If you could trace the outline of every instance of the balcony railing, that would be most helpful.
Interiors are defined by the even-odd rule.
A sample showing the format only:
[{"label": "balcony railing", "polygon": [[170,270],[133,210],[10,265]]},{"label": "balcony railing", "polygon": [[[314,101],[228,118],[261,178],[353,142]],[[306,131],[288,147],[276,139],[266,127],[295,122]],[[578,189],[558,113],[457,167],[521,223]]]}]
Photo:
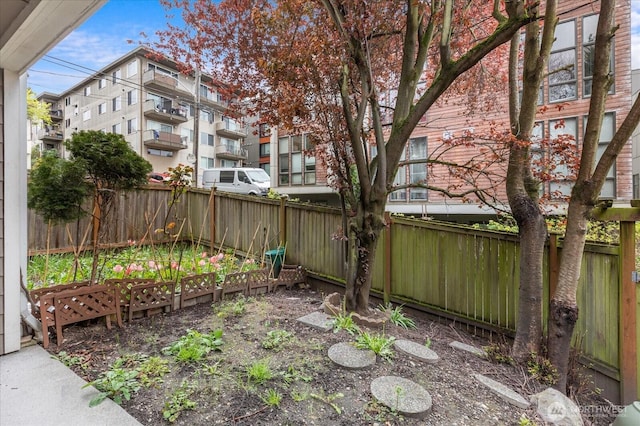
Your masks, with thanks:
[{"label": "balcony railing", "polygon": [[229,105],[229,102],[225,100],[219,100],[215,94],[210,94],[206,95],[201,93],[200,99],[201,103],[208,105],[222,112],[226,111]]},{"label": "balcony railing", "polygon": [[228,137],[236,139],[246,137],[247,133],[246,126],[239,124],[234,121],[230,120],[226,120],[219,122],[215,123],[216,133],[221,136]]},{"label": "balcony railing", "polygon": [[147,130],[143,132],[144,141],[144,145],[149,148],[170,151],[177,151],[188,148],[188,146],[180,135],[167,132],[152,130]]},{"label": "balcony railing", "polygon": [[63,111],[61,110],[53,110],[53,109],[49,111],[49,114],[52,120],[59,121],[63,119]]},{"label": "balcony railing", "polygon": [[190,97],[193,97],[193,94],[189,92],[186,88],[182,87],[178,84],[178,79],[169,75],[164,74],[156,71],[157,70],[146,70],[143,75],[143,86],[154,89],[165,90],[178,91]]},{"label": "balcony railing", "polygon": [[187,121],[187,111],[183,108],[174,108],[155,104],[151,99],[150,101],[145,102],[143,112],[145,117],[162,122],[173,123],[177,122],[179,123],[183,123]]},{"label": "balcony railing", "polygon": [[40,140],[59,141],[63,141],[64,139],[64,135],[62,130],[56,129],[43,129],[38,133],[38,137]]},{"label": "balcony railing", "polygon": [[248,160],[248,153],[246,149],[238,147],[231,145],[227,145],[223,144],[215,147],[215,151],[216,157],[234,160]]}]

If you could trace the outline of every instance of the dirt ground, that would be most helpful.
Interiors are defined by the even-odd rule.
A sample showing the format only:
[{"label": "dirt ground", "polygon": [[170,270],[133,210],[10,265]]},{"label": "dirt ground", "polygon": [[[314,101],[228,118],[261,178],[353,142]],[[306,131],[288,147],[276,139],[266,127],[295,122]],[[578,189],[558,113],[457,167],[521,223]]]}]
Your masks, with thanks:
[{"label": "dirt ground", "polygon": [[[492,394],[472,377],[474,373],[483,374],[510,386],[525,397],[545,388],[529,378],[522,368],[493,362],[450,348],[449,342],[456,340],[481,347],[490,343],[447,324],[406,312],[416,323],[417,328],[408,330],[388,323],[384,330],[370,330],[400,339],[409,339],[422,344],[430,340],[430,346],[441,358],[436,364],[424,363],[396,351],[391,363],[379,358],[374,366],[364,370],[346,370],[335,365],[327,356],[328,349],[335,343],[356,340],[346,332],[323,332],[298,323],[297,318],[320,309],[323,295],[307,289],[281,291],[238,302],[230,301],[212,305],[208,303],[136,320],[122,328],[107,330],[102,322],[72,326],[65,329],[65,343],[60,347],[51,344],[50,351],[87,381],[92,381],[108,370],[119,357],[143,354],[164,359],[169,371],[162,379],[141,388],[121,405],[143,425],[169,424],[162,413],[172,406],[177,414],[174,425],[396,425],[518,425],[523,415],[542,424],[532,409],[524,410],[508,404]],[[370,391],[370,384],[374,378],[388,375],[402,376],[420,384],[432,395],[433,407],[425,419],[406,418],[376,402]],[[197,362],[180,362],[163,350],[191,330],[206,333],[217,329],[222,329],[222,345]],[[272,377],[260,384],[249,378],[248,369],[259,361],[268,366]],[[262,347],[270,331],[291,335],[273,348]],[[585,424],[610,424],[611,418],[585,419]],[[606,405],[606,400],[594,401],[592,395],[579,403]],[[170,405],[171,401],[183,401],[182,409]]]}]

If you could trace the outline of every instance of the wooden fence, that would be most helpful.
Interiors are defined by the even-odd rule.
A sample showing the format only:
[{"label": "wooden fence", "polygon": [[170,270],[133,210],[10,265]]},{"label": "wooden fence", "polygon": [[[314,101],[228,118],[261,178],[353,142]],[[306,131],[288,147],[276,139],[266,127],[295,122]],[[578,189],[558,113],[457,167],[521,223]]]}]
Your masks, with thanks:
[{"label": "wooden fence", "polygon": [[[515,330],[517,316],[520,248],[517,237],[511,234],[479,230],[464,226],[394,217],[392,223],[382,234],[373,270],[373,290],[381,293],[386,289],[393,299],[493,330],[511,332]],[[181,230],[182,237],[197,240],[204,244],[222,245],[259,256],[264,248],[276,248],[281,244],[286,245],[286,262],[305,266],[312,274],[339,282],[343,276],[344,250],[342,239],[334,237],[341,232],[341,217],[338,209],[240,195],[222,194],[212,195],[210,191],[192,190],[174,208],[169,216]],[[620,272],[618,247],[587,244],[583,259],[578,296],[580,313],[574,336],[581,346],[584,355],[607,380],[598,384],[608,388],[615,388],[620,380],[621,343],[620,338]],[[108,222],[111,229],[109,245],[125,245],[127,240],[159,237],[152,231],[164,226],[170,192],[148,188],[120,198],[116,211]],[[90,223],[82,219],[77,231],[68,233],[63,226],[53,227],[49,246],[59,251],[68,250]],[[552,282],[556,259],[562,255],[561,243],[546,248],[544,269],[550,272],[545,277],[543,312],[546,323],[550,278]],[[29,242],[32,252],[46,248],[46,225],[30,212]],[[616,389],[605,389],[615,400]]]}]

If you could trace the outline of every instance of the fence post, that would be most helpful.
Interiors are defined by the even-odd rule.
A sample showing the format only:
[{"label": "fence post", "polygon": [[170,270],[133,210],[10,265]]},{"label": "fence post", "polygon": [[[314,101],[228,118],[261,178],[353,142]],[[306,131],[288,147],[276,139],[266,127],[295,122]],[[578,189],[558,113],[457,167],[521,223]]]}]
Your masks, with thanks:
[{"label": "fence post", "polygon": [[280,246],[283,247],[286,245],[286,201],[288,197],[287,195],[283,195],[280,199],[279,224],[280,230],[279,228]]},{"label": "fence post", "polygon": [[385,231],[385,247],[384,254],[385,258],[384,271],[384,285],[383,298],[385,306],[389,306],[391,291],[391,269],[392,265],[391,260],[391,230],[392,222],[391,217],[389,212],[385,212],[384,219],[386,224]]},{"label": "fence post", "polygon": [[631,221],[620,221],[620,255],[621,263],[619,284],[620,288],[620,325],[619,354],[620,358],[621,398],[622,404],[630,404],[638,398],[637,380],[638,370],[637,362],[636,307],[636,284],[632,278],[632,274],[635,269],[635,223]]},{"label": "fence post", "polygon": [[215,190],[216,190],[214,185],[211,189],[209,200],[209,212],[210,242],[210,249],[213,251],[215,244]]}]

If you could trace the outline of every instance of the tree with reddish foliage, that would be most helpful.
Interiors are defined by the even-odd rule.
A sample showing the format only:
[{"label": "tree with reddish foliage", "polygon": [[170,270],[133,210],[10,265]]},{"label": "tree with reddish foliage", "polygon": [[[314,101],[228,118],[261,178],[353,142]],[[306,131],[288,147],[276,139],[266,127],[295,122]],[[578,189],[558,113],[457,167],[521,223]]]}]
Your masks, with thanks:
[{"label": "tree with reddish foliage", "polygon": [[[384,214],[387,197],[392,190],[401,155],[412,132],[432,106],[450,90],[459,93],[478,89],[468,84],[479,80],[456,80],[464,73],[470,72],[491,74],[493,63],[486,61],[474,68],[484,58],[512,38],[521,27],[532,20],[528,1],[510,1],[506,11],[503,1],[417,1],[413,0],[377,2],[324,0],[320,1],[292,0],[273,2],[265,0],[228,0],[215,4],[209,1],[163,0],[165,7],[181,10],[186,28],[172,27],[162,32],[155,48],[174,60],[183,63],[188,73],[192,66],[209,65],[207,72],[227,84],[246,104],[236,105],[248,114],[260,114],[261,120],[290,132],[312,132],[317,138],[316,151],[322,154],[330,174],[330,182],[343,199],[344,237],[347,245],[346,268],[346,309],[363,313],[368,310],[372,267],[381,230],[385,227]],[[482,168],[499,157],[485,147],[472,162],[456,169],[469,180],[486,176]],[[454,186],[443,190],[454,197],[480,193],[477,188]],[[460,165],[449,164],[442,157],[433,161],[446,170]],[[377,154],[370,159],[370,144],[377,145]]]}]

